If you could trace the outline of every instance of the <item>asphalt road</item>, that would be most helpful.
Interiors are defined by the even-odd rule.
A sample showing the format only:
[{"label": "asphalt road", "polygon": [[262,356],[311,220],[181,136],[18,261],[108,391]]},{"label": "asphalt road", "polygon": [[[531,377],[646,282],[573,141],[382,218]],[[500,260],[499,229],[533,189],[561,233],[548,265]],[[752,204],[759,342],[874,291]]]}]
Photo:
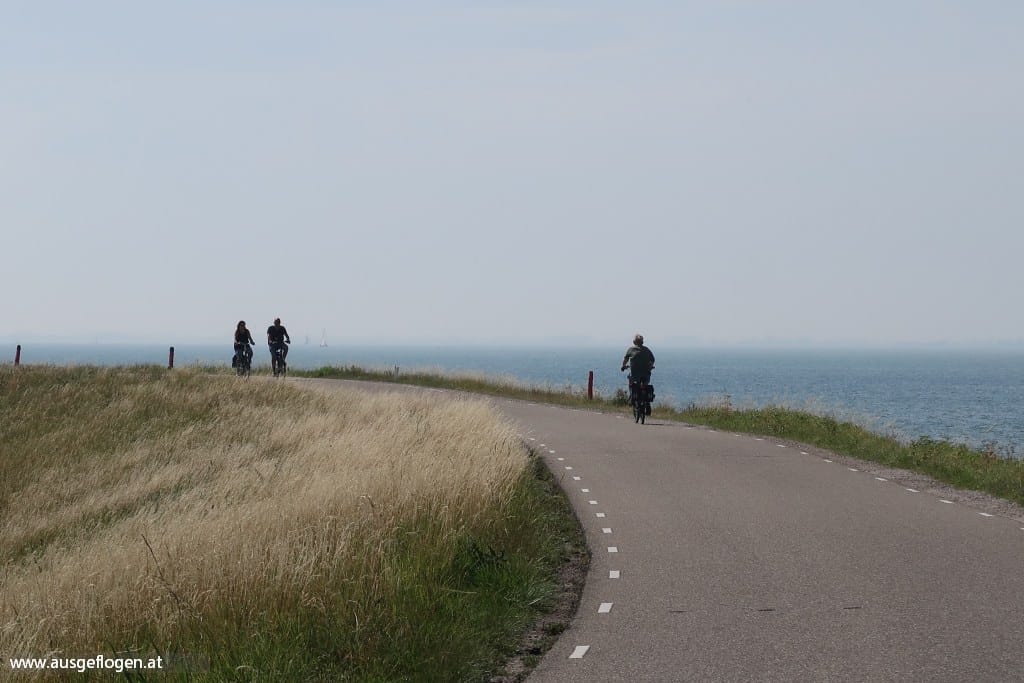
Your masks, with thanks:
[{"label": "asphalt road", "polygon": [[1024,511],[1010,505],[949,491],[797,444],[701,429],[655,420],[642,427],[620,416],[498,399],[493,402],[517,424],[527,442],[542,454],[566,491],[585,530],[593,557],[579,611],[572,623],[529,678],[531,682],[696,681],[1024,681]]}]

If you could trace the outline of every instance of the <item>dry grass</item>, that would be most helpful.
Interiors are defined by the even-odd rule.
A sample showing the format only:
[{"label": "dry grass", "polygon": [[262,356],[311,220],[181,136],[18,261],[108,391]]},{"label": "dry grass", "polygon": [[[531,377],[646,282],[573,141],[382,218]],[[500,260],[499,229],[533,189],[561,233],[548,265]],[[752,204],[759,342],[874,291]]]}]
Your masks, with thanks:
[{"label": "dry grass", "polygon": [[[380,607],[401,580],[402,567],[394,562],[395,546],[413,544],[424,554],[442,558],[430,572],[443,573],[460,544],[505,523],[506,509],[527,466],[527,455],[513,432],[483,403],[355,393],[315,394],[286,383],[145,368],[42,368],[0,369],[0,657],[83,656],[106,652],[170,653],[207,671],[251,665],[266,675],[322,670],[322,663],[287,664],[291,643],[316,639],[302,622],[311,614],[351,637],[351,650],[338,643],[334,664],[353,671],[361,666],[358,652],[384,637]],[[314,661],[324,653],[301,656]]]}]

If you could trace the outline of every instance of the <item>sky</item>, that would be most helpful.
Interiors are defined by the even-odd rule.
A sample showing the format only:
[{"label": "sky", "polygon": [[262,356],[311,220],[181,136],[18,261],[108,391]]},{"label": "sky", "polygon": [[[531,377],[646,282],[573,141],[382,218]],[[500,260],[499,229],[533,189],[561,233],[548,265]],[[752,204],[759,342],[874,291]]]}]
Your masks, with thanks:
[{"label": "sky", "polygon": [[327,337],[332,344],[625,345],[640,331],[652,346],[747,345],[863,346],[1024,344],[1024,77],[1024,4],[1017,0],[826,3],[787,1],[328,2],[324,1],[0,2],[0,250],[6,294],[0,299],[0,344],[39,341],[229,342],[238,319],[259,331],[279,316],[293,336]]}]

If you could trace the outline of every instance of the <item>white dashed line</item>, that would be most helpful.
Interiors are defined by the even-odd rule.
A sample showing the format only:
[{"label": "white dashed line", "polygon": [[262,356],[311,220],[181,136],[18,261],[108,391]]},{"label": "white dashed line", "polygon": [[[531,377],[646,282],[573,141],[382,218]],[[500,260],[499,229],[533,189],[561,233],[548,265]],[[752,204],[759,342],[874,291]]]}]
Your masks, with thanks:
[{"label": "white dashed line", "polygon": [[782,444],[775,444],[780,448],[785,448],[788,447]]},{"label": "white dashed line", "polygon": [[875,479],[879,481],[884,482],[888,481],[887,479],[880,477],[875,477]]},{"label": "white dashed line", "polygon": [[618,570],[610,570],[609,573],[609,579],[619,579],[620,577],[620,571]]},{"label": "white dashed line", "polygon": [[824,462],[830,463],[834,462],[832,460],[828,459],[824,459]]},{"label": "white dashed line", "polygon": [[535,443],[536,439],[537,438],[530,437],[529,439],[530,441],[534,441]]},{"label": "white dashed line", "polygon": [[580,481],[581,479],[581,477],[579,476],[574,476],[572,477],[574,481]]},{"label": "white dashed line", "polygon": [[568,470],[573,470],[573,467],[571,466],[565,466],[565,469]]},{"label": "white dashed line", "polygon": [[608,547],[608,552],[611,553],[618,553],[618,548],[614,546],[610,546],[612,547]]},{"label": "white dashed line", "polygon": [[804,455],[808,455],[808,453],[804,451],[800,451],[801,454]]},{"label": "white dashed line", "polygon": [[557,461],[564,462],[565,458],[563,457],[560,457],[556,458]]},{"label": "white dashed line", "polygon": [[762,438],[755,438],[756,441],[764,441],[764,439]]},{"label": "white dashed line", "polygon": [[950,505],[954,504],[954,502],[949,500],[944,499],[940,499],[940,502],[946,504],[950,504]]},{"label": "white dashed line", "polygon": [[555,454],[556,452],[557,451],[551,450],[549,450],[549,454]]},{"label": "white dashed line", "polygon": [[985,517],[990,518],[994,516],[993,514],[983,512],[979,512],[979,515]]},{"label": "white dashed line", "polygon": [[586,654],[590,647],[591,646],[586,645],[581,646],[576,646],[573,652],[569,657],[571,659],[581,659]]},{"label": "white dashed line", "polygon": [[598,513],[596,513],[596,517],[599,518],[604,518],[606,517],[606,513],[600,512]]},{"label": "white dashed line", "polygon": [[613,603],[601,603],[598,612],[600,614],[605,614],[610,613],[611,609],[612,609]]},{"label": "white dashed line", "polygon": [[589,493],[590,491],[591,490],[587,488],[583,488],[582,487],[581,492],[585,493]]},{"label": "white dashed line", "polygon": [[612,529],[610,528],[602,528],[602,533],[606,534],[610,534],[612,533]]},{"label": "white dashed line", "polygon": [[859,472],[859,470],[855,468],[847,468],[852,472]]},{"label": "white dashed line", "polygon": [[599,502],[595,500],[591,500],[587,502],[591,505],[597,505],[598,503]]}]

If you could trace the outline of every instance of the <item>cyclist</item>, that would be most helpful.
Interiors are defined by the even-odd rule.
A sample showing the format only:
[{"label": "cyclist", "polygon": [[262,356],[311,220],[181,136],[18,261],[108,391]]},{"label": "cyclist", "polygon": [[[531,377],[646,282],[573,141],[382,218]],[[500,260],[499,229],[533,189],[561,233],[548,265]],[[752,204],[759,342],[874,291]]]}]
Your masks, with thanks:
[{"label": "cyclist", "polygon": [[247,328],[244,319],[237,324],[234,337],[234,350],[236,355],[236,359],[240,360],[243,354],[245,358],[250,364],[253,354],[252,346],[255,344],[250,332]]},{"label": "cyclist", "polygon": [[634,402],[635,382],[650,383],[651,372],[654,368],[655,360],[653,352],[644,345],[644,337],[640,334],[636,334],[633,341],[633,345],[625,353],[620,371],[625,371],[628,365],[630,369],[629,379],[630,395],[630,403]]},{"label": "cyclist", "polygon": [[281,318],[275,318],[274,323],[267,330],[268,343],[272,357],[276,349],[280,349],[282,362],[288,354],[288,348],[287,344],[290,344],[290,337],[285,327],[281,323]]}]

